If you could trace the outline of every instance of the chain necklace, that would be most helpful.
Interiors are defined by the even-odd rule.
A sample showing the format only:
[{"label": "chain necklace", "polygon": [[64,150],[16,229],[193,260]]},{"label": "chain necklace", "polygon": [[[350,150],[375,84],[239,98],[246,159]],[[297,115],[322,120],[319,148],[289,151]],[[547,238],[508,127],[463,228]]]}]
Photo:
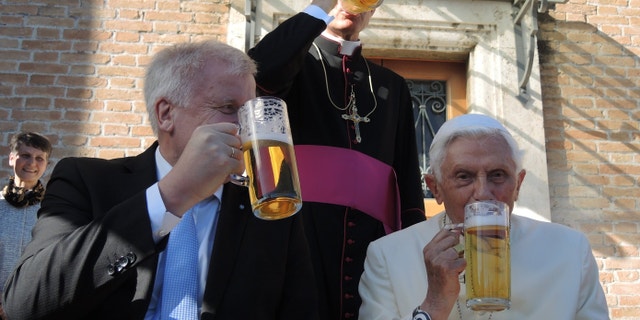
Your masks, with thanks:
[{"label": "chain necklace", "polygon": [[[460,320],[463,320],[462,308],[461,307],[459,299],[457,297],[456,302],[456,307],[459,317]],[[442,224],[441,228],[444,229],[447,225],[447,220],[448,216],[445,211],[443,215],[442,220]],[[465,278],[463,273],[459,277],[459,281],[461,285],[465,284]],[[488,320],[492,319],[493,312],[490,312],[489,315]],[[452,220],[450,219],[451,224],[449,225],[456,226],[458,225],[454,225]]]},{"label": "chain necklace", "polygon": [[[456,304],[457,310],[459,317],[460,320],[463,320],[463,317],[460,303],[458,299],[456,299]],[[492,318],[493,312],[490,312],[489,315],[488,320],[491,320]]]},{"label": "chain necklace", "polygon": [[363,117],[358,114],[358,110],[356,104],[356,99],[354,90],[354,86],[352,83],[348,104],[344,107],[339,107],[332,99],[329,88],[329,82],[326,67],[324,63],[322,54],[317,45],[314,42],[313,45],[317,52],[323,69],[327,96],[332,106],[338,110],[347,112],[341,116],[344,120],[349,120],[353,122],[356,136],[356,142],[360,143],[362,140],[359,126],[360,122],[368,123],[370,120],[369,116],[376,110],[378,102],[373,90],[372,79],[370,68],[366,59],[362,57],[368,72],[368,79],[370,91],[374,101],[374,105],[371,111]]}]

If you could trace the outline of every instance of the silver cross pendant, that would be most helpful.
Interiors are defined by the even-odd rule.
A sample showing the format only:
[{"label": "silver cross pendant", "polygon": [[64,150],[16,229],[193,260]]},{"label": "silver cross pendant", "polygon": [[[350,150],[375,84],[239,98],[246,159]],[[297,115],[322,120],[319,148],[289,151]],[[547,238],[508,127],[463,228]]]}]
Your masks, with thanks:
[{"label": "silver cross pendant", "polygon": [[358,114],[357,109],[355,105],[354,104],[350,110],[351,112],[348,114],[343,114],[342,117],[343,119],[353,121],[356,137],[356,142],[359,143],[362,141],[359,125],[360,122],[368,123],[371,120],[367,117],[362,117]]}]

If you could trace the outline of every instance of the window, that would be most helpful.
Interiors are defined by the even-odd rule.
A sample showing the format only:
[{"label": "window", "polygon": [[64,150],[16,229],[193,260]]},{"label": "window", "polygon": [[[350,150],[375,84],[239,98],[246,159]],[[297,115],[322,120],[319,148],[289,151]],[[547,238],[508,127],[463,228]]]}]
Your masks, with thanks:
[{"label": "window", "polygon": [[[404,60],[372,59],[374,61],[390,69],[403,76],[407,81],[413,100],[414,114],[419,161],[422,173],[426,172],[428,164],[428,151],[433,137],[444,121],[467,112],[466,93],[466,62],[452,62]],[[445,209],[435,202],[423,179],[423,189],[425,197],[425,207],[427,217],[431,217]]]}]

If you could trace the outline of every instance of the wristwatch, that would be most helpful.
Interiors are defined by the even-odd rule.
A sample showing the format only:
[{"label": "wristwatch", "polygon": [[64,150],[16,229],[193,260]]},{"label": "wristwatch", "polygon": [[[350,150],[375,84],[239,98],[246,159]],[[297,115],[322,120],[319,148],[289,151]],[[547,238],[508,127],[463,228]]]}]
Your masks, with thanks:
[{"label": "wristwatch", "polygon": [[432,320],[430,315],[425,311],[421,310],[420,306],[418,306],[413,312],[413,320]]}]

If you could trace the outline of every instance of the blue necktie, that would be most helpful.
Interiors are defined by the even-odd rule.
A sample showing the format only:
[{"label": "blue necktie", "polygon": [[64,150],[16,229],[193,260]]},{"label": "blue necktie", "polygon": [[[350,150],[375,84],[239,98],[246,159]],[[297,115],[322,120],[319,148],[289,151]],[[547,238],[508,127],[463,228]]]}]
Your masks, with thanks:
[{"label": "blue necktie", "polygon": [[199,281],[198,274],[198,249],[199,245],[194,221],[192,211],[189,210],[170,234],[166,251],[166,259],[161,302],[161,320],[167,320],[171,319],[182,320],[198,319],[199,316],[198,311]]}]

